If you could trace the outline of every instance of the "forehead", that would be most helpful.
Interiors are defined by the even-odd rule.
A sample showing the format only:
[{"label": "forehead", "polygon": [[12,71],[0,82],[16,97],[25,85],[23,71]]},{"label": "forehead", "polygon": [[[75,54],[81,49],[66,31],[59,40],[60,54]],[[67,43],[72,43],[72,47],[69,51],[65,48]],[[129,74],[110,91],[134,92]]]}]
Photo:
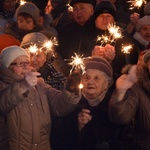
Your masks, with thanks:
[{"label": "forehead", "polygon": [[87,69],[85,73],[86,74],[91,76],[100,75],[102,74],[102,71],[95,69]]},{"label": "forehead", "polygon": [[105,16],[114,17],[109,13],[102,13],[101,15],[100,13],[98,17],[107,17]]},{"label": "forehead", "polygon": [[146,25],[143,25],[141,28],[141,29],[148,28],[150,29],[150,24]]},{"label": "forehead", "polygon": [[80,2],[82,3],[78,2],[80,3],[75,3],[73,6],[73,8],[80,7],[91,7],[92,5],[88,3],[84,3]]}]

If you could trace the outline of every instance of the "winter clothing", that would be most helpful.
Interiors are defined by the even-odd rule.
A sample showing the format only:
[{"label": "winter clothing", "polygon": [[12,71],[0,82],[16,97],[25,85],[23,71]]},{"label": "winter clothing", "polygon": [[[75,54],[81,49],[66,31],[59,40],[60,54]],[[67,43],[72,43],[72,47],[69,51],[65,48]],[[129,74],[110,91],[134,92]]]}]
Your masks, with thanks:
[{"label": "winter clothing", "polygon": [[93,17],[94,21],[100,14],[107,13],[111,14],[114,18],[115,20],[116,18],[116,13],[117,15],[116,9],[113,3],[112,3],[108,0],[104,0],[102,1],[96,5],[95,11]]},{"label": "winter clothing", "polygon": [[143,60],[145,63],[149,60],[150,56],[150,49],[148,50],[147,51],[144,55],[143,58]]},{"label": "winter clothing", "polygon": [[140,31],[141,28],[145,25],[150,25],[150,16],[145,16],[141,18],[140,18],[136,25],[136,28],[137,32]]},{"label": "winter clothing", "polygon": [[23,47],[28,47],[33,44],[37,44],[35,45],[42,47],[44,42],[48,41],[48,38],[43,34],[39,32],[34,32],[30,33],[24,36],[23,38],[20,46]]},{"label": "winter clothing", "polygon": [[94,69],[99,70],[105,73],[108,77],[112,78],[113,75],[111,66],[106,60],[102,58],[97,56],[95,56],[85,59],[84,63],[85,65],[85,70],[90,69]]},{"label": "winter clothing", "polygon": [[27,2],[23,5],[21,5],[17,8],[16,13],[16,17],[17,17],[22,13],[26,13],[30,15],[36,23],[38,23],[39,15],[39,11],[38,7],[34,4],[30,2]]},{"label": "winter clothing", "polygon": [[21,42],[23,37],[27,34],[33,32],[39,32],[43,30],[44,30],[44,28],[37,24],[35,25],[34,29],[30,31],[26,31],[19,28],[18,27],[17,22],[12,23],[7,24],[7,26],[5,28],[4,33],[9,34],[13,36],[19,40]]},{"label": "winter clothing", "polygon": [[8,34],[0,34],[0,52],[5,48],[9,46],[11,46],[15,45],[20,46],[20,44],[19,40],[18,40],[14,37]]},{"label": "winter clothing", "polygon": [[76,98],[71,94],[64,90],[62,93],[54,89],[47,85],[43,82],[39,82],[34,88],[30,88],[27,92],[22,95],[21,90],[22,84],[21,79],[10,70],[6,68],[6,69],[0,71],[0,75],[1,81],[0,80],[1,89],[7,87],[7,90],[1,90],[0,95],[0,110],[1,114],[6,115],[9,139],[9,143],[12,150],[21,149],[28,150],[32,150],[36,148],[38,150],[44,150],[42,149],[50,150],[49,136],[50,132],[51,124],[50,116],[52,115],[56,116],[60,116],[70,112],[76,105],[79,98],[80,97]]},{"label": "winter clothing", "polygon": [[[125,94],[122,99],[119,100],[119,90],[121,95],[121,93],[122,89],[126,87],[126,85],[127,81],[125,79],[125,85],[120,86],[122,87],[121,89],[117,89],[117,90],[113,95],[110,102],[109,107],[109,114],[111,121],[118,124],[123,125],[130,123],[132,121],[134,121],[134,128],[135,140],[135,144],[134,146],[135,150],[149,150],[150,146],[150,119],[149,121],[150,115],[150,110],[149,112],[150,104],[150,89],[149,91],[150,83],[149,73],[148,69],[143,61],[142,61],[138,63],[137,68],[137,72],[138,82],[134,84],[128,89],[129,88],[125,89],[127,90]],[[133,81],[129,80],[128,79],[128,83]]]},{"label": "winter clothing", "polygon": [[8,68],[13,61],[14,60],[19,56],[23,55],[28,57],[28,53],[23,49],[17,46],[8,46],[10,47],[6,47],[6,48],[2,50],[0,57],[0,61],[3,66],[7,68]]},{"label": "winter clothing", "polygon": [[76,3],[87,3],[93,5],[94,8],[96,4],[96,1],[94,0],[71,0],[70,5],[72,6]]}]

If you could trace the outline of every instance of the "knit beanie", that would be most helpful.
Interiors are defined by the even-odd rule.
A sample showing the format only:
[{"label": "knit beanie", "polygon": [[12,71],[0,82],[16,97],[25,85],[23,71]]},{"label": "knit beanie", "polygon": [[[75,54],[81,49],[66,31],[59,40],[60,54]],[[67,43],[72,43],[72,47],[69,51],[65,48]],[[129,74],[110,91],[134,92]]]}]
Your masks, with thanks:
[{"label": "knit beanie", "polygon": [[113,74],[112,68],[108,61],[105,59],[101,57],[97,56],[93,56],[91,57],[90,57],[86,59],[85,60],[84,62],[85,66],[85,70],[90,69],[95,69],[99,70],[103,72],[110,78],[112,78]]},{"label": "knit beanie", "polygon": [[13,61],[19,56],[23,55],[28,56],[27,51],[22,48],[18,46],[10,46],[2,50],[2,51],[0,55],[0,62],[4,67],[8,68]]},{"label": "knit beanie", "polygon": [[93,5],[94,9],[95,8],[96,2],[95,0],[71,0],[70,5],[72,6],[76,3],[88,3],[92,5]]},{"label": "knit beanie", "polygon": [[144,14],[146,15],[150,15],[150,2],[146,4],[144,8]]},{"label": "knit beanie", "polygon": [[148,49],[148,51],[144,54],[143,59],[144,63],[146,63],[149,58],[150,60],[150,49]]},{"label": "knit beanie", "polygon": [[96,20],[96,19],[100,14],[107,13],[111,14],[114,18],[115,20],[116,18],[116,14],[117,14],[115,5],[108,0],[104,0],[102,1],[96,5],[95,11],[93,17],[94,20]]},{"label": "knit beanie", "polygon": [[137,32],[140,31],[141,28],[145,25],[150,25],[150,16],[145,16],[141,18],[140,18],[136,25],[136,28]]},{"label": "knit beanie", "polygon": [[20,46],[20,41],[13,36],[12,36],[8,34],[0,34],[0,52],[5,48],[9,46],[11,46],[15,45]]},{"label": "knit beanie", "polygon": [[39,17],[39,8],[34,4],[30,2],[26,2],[25,4],[19,6],[16,11],[16,17],[18,17],[18,15],[22,13],[26,13],[30,15],[36,23],[38,23]]},{"label": "knit beanie", "polygon": [[20,46],[25,48],[26,47],[31,46],[29,45],[36,44],[38,46],[42,46],[44,42],[48,40],[48,38],[43,34],[39,32],[34,32],[26,34],[23,38]]}]

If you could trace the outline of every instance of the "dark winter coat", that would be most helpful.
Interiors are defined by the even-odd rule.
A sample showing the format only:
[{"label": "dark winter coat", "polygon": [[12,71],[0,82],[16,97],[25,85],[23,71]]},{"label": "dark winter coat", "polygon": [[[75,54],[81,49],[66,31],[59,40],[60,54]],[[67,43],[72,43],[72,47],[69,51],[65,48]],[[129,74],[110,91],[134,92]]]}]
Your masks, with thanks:
[{"label": "dark winter coat", "polygon": [[0,127],[0,131],[4,136],[1,135],[0,137],[3,137],[0,142],[2,145],[3,140],[7,140],[7,133],[5,132],[7,127],[9,140],[9,144],[12,150],[22,150],[20,149],[29,150],[51,150],[49,138],[51,127],[51,115],[57,116],[61,116],[66,114],[70,112],[75,108],[78,101],[80,97],[75,96],[69,92],[65,90],[62,92],[56,90],[52,88],[47,84],[45,84],[43,80],[39,80],[38,84],[33,88],[29,89],[28,91],[21,95],[21,88],[23,83],[18,75],[14,74],[11,70],[6,68],[0,71],[0,89],[1,87],[0,94],[0,115],[4,115],[0,118],[3,123]]},{"label": "dark winter coat", "polygon": [[136,142],[135,146],[135,150],[150,150],[150,77],[148,71],[149,70],[145,67],[144,63],[140,63],[139,65],[138,63],[138,71],[137,69],[138,75],[138,79],[139,79],[138,83],[134,84],[131,88],[127,90],[126,94],[121,102],[117,102],[115,92],[110,102],[110,106],[109,115],[112,121],[118,124],[127,124],[133,120],[134,120],[135,132]]}]

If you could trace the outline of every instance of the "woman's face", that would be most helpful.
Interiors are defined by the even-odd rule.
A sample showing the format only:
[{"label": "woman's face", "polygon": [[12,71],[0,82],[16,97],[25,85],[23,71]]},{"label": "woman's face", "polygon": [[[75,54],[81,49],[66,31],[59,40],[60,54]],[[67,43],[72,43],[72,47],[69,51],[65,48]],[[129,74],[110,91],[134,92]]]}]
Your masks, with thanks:
[{"label": "woman's face", "polygon": [[111,14],[107,13],[102,13],[104,14],[101,14],[96,18],[95,23],[96,28],[102,30],[107,30],[108,29],[108,25],[111,24],[113,24],[115,22],[114,18]]},{"label": "woman's face", "polygon": [[37,70],[38,70],[43,66],[46,61],[46,56],[45,52],[41,51],[43,52],[39,52],[37,55],[31,54],[30,58],[31,60],[31,65]]},{"label": "woman's face", "polygon": [[140,30],[139,32],[143,39],[149,42],[150,42],[150,25],[144,25]]},{"label": "woman's face", "polygon": [[24,55],[20,55],[22,56],[18,56],[10,65],[9,68],[15,73],[23,78],[24,78],[25,73],[29,72],[31,70],[30,67],[30,62],[29,57],[28,57]]},{"label": "woman's face", "polygon": [[84,74],[82,78],[83,90],[84,94],[86,95],[88,99],[91,99],[99,97],[104,90],[108,88],[108,78],[107,80],[106,75],[104,75],[101,71],[94,69],[87,69],[86,73]]},{"label": "woman's face", "polygon": [[19,28],[26,31],[30,31],[34,29],[35,26],[34,21],[32,18],[28,17],[26,17],[26,18],[22,16],[18,16],[17,20],[18,26]]},{"label": "woman's face", "polygon": [[4,10],[9,11],[10,11],[10,12],[15,10],[16,6],[16,0],[4,0],[3,6]]}]

